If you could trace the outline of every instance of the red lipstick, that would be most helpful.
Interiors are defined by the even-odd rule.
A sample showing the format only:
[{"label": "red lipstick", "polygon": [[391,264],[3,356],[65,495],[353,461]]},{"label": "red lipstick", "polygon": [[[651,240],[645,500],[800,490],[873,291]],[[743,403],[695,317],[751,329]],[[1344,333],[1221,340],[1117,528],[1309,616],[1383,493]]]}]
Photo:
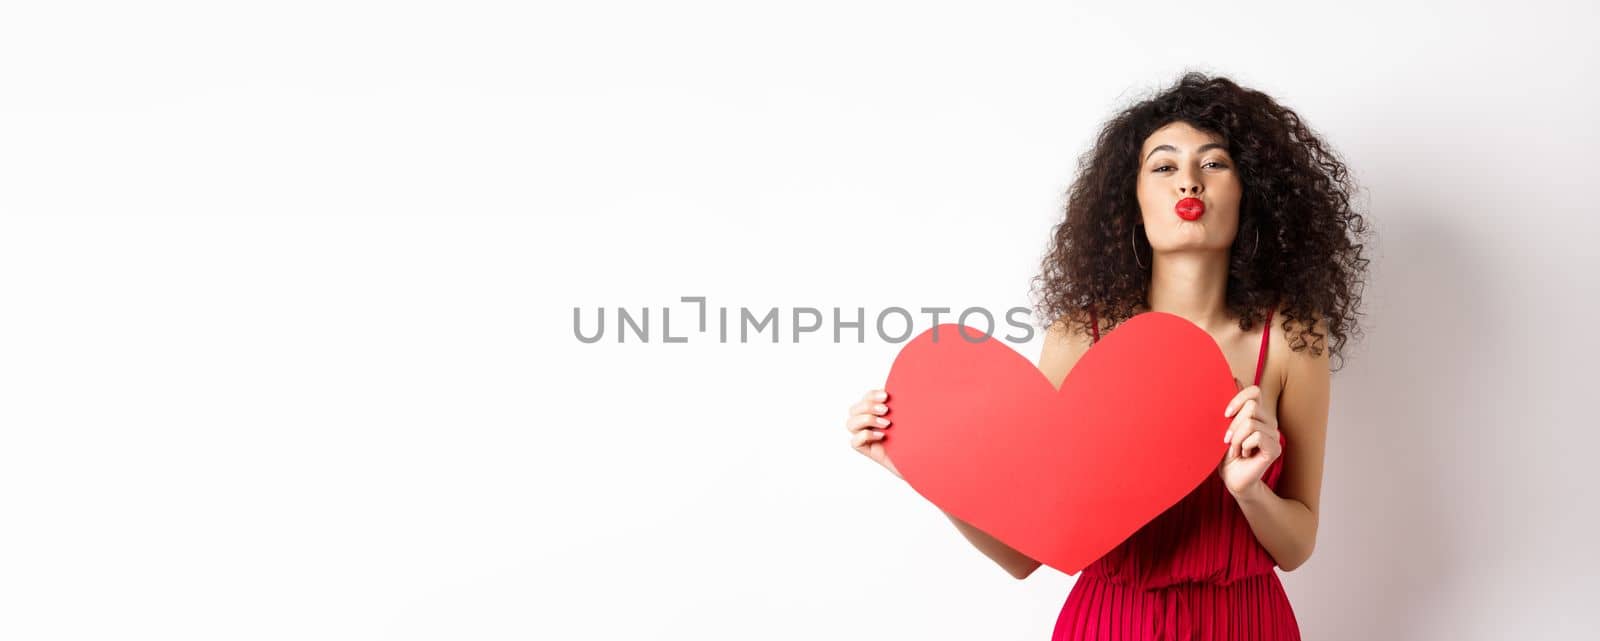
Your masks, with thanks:
[{"label": "red lipstick", "polygon": [[1191,197],[1180,200],[1175,206],[1175,213],[1182,218],[1189,221],[1198,220],[1204,213],[1205,207],[1203,201],[1197,198]]}]

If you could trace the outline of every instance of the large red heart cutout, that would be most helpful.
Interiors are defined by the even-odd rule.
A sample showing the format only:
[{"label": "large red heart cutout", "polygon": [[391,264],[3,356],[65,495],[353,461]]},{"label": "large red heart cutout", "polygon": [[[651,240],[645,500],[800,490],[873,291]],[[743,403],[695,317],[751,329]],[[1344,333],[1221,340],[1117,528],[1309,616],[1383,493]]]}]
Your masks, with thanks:
[{"label": "large red heart cutout", "polygon": [[888,457],[910,486],[938,507],[1042,563],[1074,575],[1186,496],[1215,472],[1228,446],[1221,440],[1231,420],[1222,411],[1238,390],[1225,356],[1206,332],[1180,316],[1148,311],[1127,320],[1084,353],[1057,390],[1029,360],[996,339],[956,324],[942,324],[924,332],[900,349],[885,385],[891,425],[883,442]]}]

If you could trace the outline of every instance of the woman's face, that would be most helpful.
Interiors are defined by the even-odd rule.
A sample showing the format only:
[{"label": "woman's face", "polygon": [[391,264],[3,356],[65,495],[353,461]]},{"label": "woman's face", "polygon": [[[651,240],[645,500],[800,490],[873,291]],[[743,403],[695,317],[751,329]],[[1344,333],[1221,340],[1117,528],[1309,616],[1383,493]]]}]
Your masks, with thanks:
[{"label": "woman's face", "polygon": [[[1237,233],[1242,186],[1233,161],[1221,138],[1201,131],[1184,122],[1174,122],[1154,132],[1143,143],[1137,187],[1137,196],[1148,241],[1157,253],[1189,251],[1227,251]],[[1179,214],[1179,201],[1185,201],[1190,220]],[[1199,199],[1204,213],[1198,213],[1200,208],[1187,198]]]}]

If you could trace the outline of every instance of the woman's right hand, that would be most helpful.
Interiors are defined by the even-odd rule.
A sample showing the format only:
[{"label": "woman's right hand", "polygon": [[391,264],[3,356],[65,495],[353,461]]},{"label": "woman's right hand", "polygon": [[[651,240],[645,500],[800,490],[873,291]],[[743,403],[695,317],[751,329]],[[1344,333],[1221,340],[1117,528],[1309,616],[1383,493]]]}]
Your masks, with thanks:
[{"label": "woman's right hand", "polygon": [[851,441],[854,449],[883,466],[896,476],[904,479],[889,459],[882,441],[886,436],[885,430],[890,426],[890,421],[882,415],[888,412],[886,392],[880,388],[868,391],[859,401],[850,407],[846,426],[851,435]]}]

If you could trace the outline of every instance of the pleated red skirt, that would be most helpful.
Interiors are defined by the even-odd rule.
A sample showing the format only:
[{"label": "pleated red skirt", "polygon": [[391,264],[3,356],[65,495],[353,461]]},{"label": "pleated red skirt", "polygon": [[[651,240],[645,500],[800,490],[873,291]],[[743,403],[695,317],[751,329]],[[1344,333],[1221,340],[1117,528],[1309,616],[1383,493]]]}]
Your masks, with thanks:
[{"label": "pleated red skirt", "polygon": [[[1300,637],[1297,621],[1276,571],[1276,563],[1254,535],[1237,502],[1214,472],[1194,491],[1080,573],[1059,614],[1052,641],[1298,641]],[[1267,469],[1262,482],[1276,491],[1284,463],[1282,456]],[[1259,385],[1269,340],[1264,330],[1254,383]],[[1280,431],[1280,443],[1288,444]],[[1265,326],[1271,328],[1271,313]]]},{"label": "pleated red skirt", "polygon": [[1276,573],[1268,572],[1224,585],[1194,582],[1181,583],[1158,589],[1147,589],[1115,583],[1097,576],[1080,575],[1061,611],[1052,636],[1053,640],[1141,641],[1170,640],[1219,641],[1275,641],[1300,639],[1297,620]]}]

